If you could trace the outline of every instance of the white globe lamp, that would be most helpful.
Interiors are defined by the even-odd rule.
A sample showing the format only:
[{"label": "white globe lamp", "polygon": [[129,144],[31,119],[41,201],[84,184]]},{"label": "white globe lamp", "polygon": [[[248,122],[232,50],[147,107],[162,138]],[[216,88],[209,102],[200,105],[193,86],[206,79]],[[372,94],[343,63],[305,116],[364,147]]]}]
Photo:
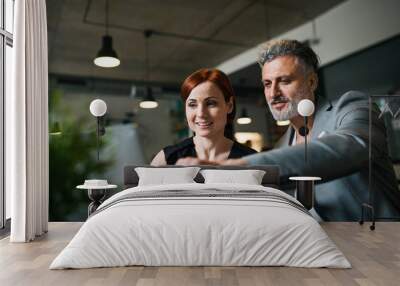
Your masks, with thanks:
[{"label": "white globe lamp", "polygon": [[307,117],[311,116],[314,112],[315,108],[314,104],[311,100],[307,99],[304,99],[300,101],[298,105],[298,112],[301,116],[306,117]]},{"label": "white globe lamp", "polygon": [[103,100],[99,99],[94,99],[90,104],[90,111],[93,116],[98,117],[103,117],[107,110],[107,106],[105,102]]},{"label": "white globe lamp", "polygon": [[94,99],[90,104],[90,105],[89,109],[92,115],[96,117],[97,121],[97,157],[99,161],[99,137],[104,135],[105,133],[105,128],[102,123],[101,120],[105,114],[107,110],[107,105],[103,100],[99,99]]},{"label": "white globe lamp", "polygon": [[310,100],[308,99],[304,99],[300,101],[298,105],[297,110],[300,115],[304,117],[304,126],[302,126],[299,130],[300,135],[304,136],[305,148],[305,161],[307,164],[307,136],[309,132],[308,125],[308,117],[312,115],[314,113],[315,109],[314,103]]}]

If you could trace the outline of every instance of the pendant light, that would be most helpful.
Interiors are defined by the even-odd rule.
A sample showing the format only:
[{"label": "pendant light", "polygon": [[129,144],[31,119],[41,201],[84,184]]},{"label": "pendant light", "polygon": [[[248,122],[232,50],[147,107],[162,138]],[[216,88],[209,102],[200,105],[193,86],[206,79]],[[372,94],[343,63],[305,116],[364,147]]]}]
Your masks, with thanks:
[{"label": "pendant light", "polygon": [[276,125],[279,126],[286,126],[290,124],[290,121],[288,120],[283,120],[279,121],[276,121]]},{"label": "pendant light", "polygon": [[113,42],[112,38],[108,33],[108,15],[109,11],[108,4],[108,0],[106,0],[105,5],[105,34],[102,39],[102,46],[94,60],[94,64],[100,67],[107,68],[111,68],[116,67],[120,65],[120,61],[117,55],[117,54],[113,48]]},{"label": "pendant light", "polygon": [[146,30],[144,31],[145,43],[145,58],[146,72],[145,77],[147,82],[146,95],[144,99],[140,102],[139,106],[142,108],[146,109],[150,109],[158,107],[158,103],[155,99],[152,93],[152,89],[149,85],[149,64],[148,45],[148,41],[152,34],[152,30]]},{"label": "pendant light", "polygon": [[146,95],[144,99],[140,102],[139,106],[144,109],[150,109],[158,107],[158,103],[155,99],[152,93],[152,91],[151,87],[147,87],[146,90]]},{"label": "pendant light", "polygon": [[241,125],[249,124],[253,121],[252,120],[247,114],[247,112],[245,108],[243,108],[241,114],[241,116],[237,119],[237,123]]},{"label": "pendant light", "polygon": [[57,121],[55,121],[55,122],[51,124],[51,127],[49,133],[51,135],[60,135],[62,134],[59,122]]}]

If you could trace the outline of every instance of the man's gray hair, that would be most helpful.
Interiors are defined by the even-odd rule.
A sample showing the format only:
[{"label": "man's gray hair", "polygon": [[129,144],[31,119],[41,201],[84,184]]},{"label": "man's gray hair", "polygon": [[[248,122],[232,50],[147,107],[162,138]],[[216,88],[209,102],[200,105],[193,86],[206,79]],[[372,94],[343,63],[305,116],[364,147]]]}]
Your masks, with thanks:
[{"label": "man's gray hair", "polygon": [[301,60],[304,65],[305,63],[306,70],[311,70],[315,72],[317,71],[319,64],[319,59],[315,52],[306,44],[300,42],[296,40],[272,40],[261,46],[261,49],[258,61],[261,67],[266,63],[271,61],[278,57],[283,56],[294,56]]}]

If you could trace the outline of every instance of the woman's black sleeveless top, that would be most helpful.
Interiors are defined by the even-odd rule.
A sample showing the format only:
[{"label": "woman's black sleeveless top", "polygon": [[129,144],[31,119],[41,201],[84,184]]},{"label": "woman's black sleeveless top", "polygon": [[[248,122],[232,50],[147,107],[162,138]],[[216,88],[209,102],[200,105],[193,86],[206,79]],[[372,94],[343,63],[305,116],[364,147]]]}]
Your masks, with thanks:
[{"label": "woman's black sleeveless top", "polygon": [[[168,165],[174,165],[178,159],[186,157],[197,157],[195,146],[193,141],[193,137],[190,137],[177,144],[168,146],[163,149],[165,155],[166,161]],[[228,159],[240,158],[244,156],[256,153],[258,152],[251,148],[234,141]]]}]

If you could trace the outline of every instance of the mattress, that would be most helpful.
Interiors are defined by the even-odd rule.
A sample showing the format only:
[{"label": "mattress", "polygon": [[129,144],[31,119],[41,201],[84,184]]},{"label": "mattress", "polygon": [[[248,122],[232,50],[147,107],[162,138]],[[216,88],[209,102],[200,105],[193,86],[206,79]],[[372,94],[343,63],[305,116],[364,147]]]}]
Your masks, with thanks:
[{"label": "mattress", "polygon": [[109,267],[137,265],[152,266],[277,266],[351,268],[350,264],[343,254],[315,220],[301,204],[292,197],[277,189],[255,185],[225,184],[204,184],[192,183],[186,184],[139,186],[125,190],[106,200],[84,224],[75,236],[50,265],[50,269]]}]

